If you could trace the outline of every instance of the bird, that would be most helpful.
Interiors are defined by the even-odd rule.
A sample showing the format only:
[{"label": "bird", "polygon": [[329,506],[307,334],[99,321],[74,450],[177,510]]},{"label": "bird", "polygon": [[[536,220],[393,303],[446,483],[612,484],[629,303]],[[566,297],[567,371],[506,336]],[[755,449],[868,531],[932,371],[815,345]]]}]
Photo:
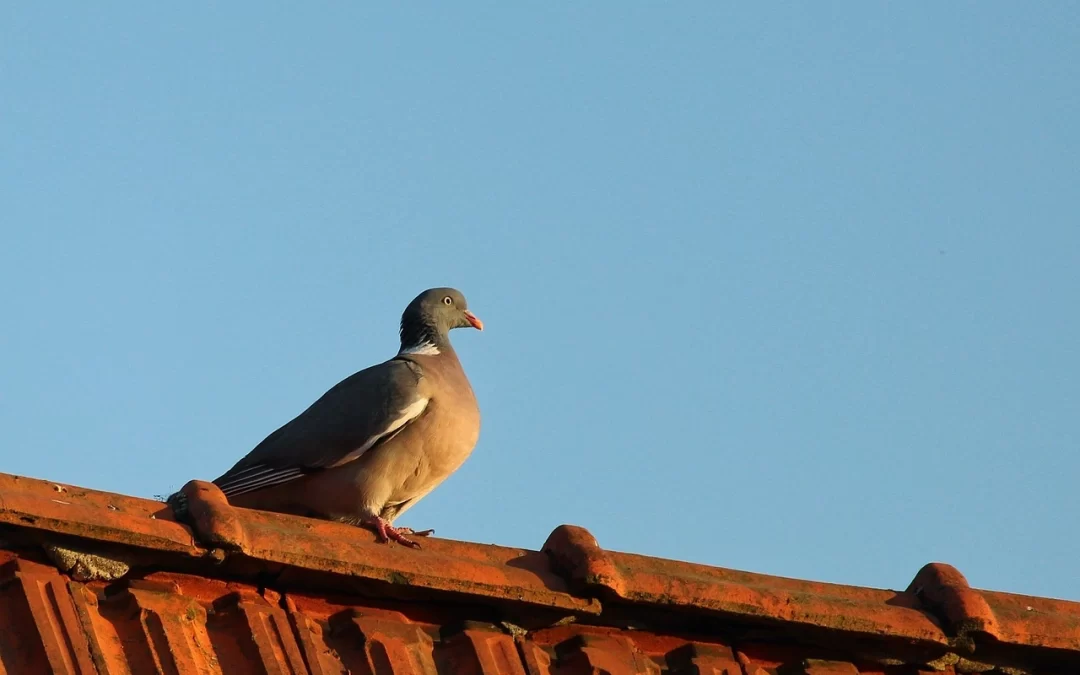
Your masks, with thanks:
[{"label": "bird", "polygon": [[409,303],[400,318],[400,349],[393,358],[362,370],[342,380],[292,420],[275,430],[215,482],[232,505],[333,520],[374,529],[380,542],[394,541],[414,549],[421,545],[409,536],[426,536],[433,532],[393,526],[393,521],[456,471],[472,453],[480,434],[480,413],[476,397],[450,340],[449,330],[466,327],[483,330],[483,322],[470,311],[462,292],[446,287],[425,290]]}]

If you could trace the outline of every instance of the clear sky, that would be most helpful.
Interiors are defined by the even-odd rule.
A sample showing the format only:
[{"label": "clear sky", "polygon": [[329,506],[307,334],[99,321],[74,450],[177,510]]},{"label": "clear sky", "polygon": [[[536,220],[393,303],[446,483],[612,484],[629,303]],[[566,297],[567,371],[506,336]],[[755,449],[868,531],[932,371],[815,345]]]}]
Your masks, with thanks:
[{"label": "clear sky", "polygon": [[436,284],[460,287],[488,329],[452,334],[481,403],[485,424],[475,453],[463,468],[398,522],[452,538],[537,548],[561,522],[583,525],[607,548],[802,578],[902,589],[929,560],[953,563],[977,586],[1079,600],[1080,432],[1080,10],[1075,3],[954,2],[772,4],[703,2],[298,4],[195,2],[87,6],[8,2],[0,11],[0,423],[4,431],[1,471],[150,497],[171,492],[192,478],[212,479],[341,378],[394,355],[399,313],[416,292]]}]

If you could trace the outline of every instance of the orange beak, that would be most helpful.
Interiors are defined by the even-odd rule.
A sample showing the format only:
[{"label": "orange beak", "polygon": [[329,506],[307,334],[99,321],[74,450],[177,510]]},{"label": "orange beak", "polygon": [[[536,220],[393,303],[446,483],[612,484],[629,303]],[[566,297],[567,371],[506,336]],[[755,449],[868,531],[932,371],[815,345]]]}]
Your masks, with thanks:
[{"label": "orange beak", "polygon": [[471,312],[467,310],[464,310],[464,314],[467,320],[472,326],[478,330],[483,331],[483,322]]}]

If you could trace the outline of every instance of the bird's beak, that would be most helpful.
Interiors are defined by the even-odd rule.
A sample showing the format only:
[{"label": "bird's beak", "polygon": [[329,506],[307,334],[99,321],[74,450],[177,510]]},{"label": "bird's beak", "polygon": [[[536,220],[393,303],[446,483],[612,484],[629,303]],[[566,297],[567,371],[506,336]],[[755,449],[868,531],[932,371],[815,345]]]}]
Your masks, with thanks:
[{"label": "bird's beak", "polygon": [[478,330],[483,330],[483,322],[471,312],[467,310],[464,310],[464,315],[466,319],[470,325]]}]

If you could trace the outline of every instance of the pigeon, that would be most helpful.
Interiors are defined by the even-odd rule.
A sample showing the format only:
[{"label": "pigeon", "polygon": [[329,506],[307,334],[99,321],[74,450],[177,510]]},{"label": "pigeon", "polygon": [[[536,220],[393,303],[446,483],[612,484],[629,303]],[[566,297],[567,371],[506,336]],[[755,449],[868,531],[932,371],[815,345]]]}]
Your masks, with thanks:
[{"label": "pigeon", "polygon": [[463,293],[451,288],[432,288],[421,293],[404,310],[400,325],[400,350],[392,359],[353,374],[334,386],[302,413],[266,437],[251,452],[215,481],[232,505],[333,520],[373,528],[381,542],[394,541],[409,547],[420,548],[409,536],[424,536],[433,532],[394,527],[392,522],[457,470],[471,454],[480,434],[480,414],[476,398],[447,333],[454,328],[470,327],[483,331],[483,323],[469,310]]}]

